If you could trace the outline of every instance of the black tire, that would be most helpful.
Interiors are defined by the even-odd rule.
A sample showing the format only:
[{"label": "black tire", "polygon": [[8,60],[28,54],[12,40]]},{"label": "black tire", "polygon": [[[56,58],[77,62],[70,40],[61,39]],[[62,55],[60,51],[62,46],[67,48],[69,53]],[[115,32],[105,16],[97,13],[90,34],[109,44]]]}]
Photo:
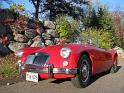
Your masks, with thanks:
[{"label": "black tire", "polygon": [[111,68],[110,72],[112,73],[116,73],[117,71],[117,57],[116,59],[115,57],[114,62]]},{"label": "black tire", "polygon": [[76,76],[73,78],[71,80],[74,86],[78,88],[83,88],[87,87],[90,83],[91,79],[91,62],[88,56],[86,55],[82,55],[82,56],[79,61],[78,64],[78,68]]}]

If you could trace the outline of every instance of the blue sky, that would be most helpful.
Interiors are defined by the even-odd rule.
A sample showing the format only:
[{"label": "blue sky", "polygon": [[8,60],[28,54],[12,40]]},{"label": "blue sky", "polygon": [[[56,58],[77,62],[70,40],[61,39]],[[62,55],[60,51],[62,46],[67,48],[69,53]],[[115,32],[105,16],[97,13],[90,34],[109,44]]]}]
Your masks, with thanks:
[{"label": "blue sky", "polygon": [[23,3],[24,4],[26,9],[31,11],[34,10],[33,5],[28,1],[30,0],[11,0],[14,2],[19,3]]},{"label": "blue sky", "polygon": [[100,2],[106,4],[104,5],[108,5],[107,6],[110,11],[112,11],[116,10],[114,11],[119,10],[124,11],[124,0],[99,0]]},{"label": "blue sky", "polygon": [[[26,9],[26,10],[33,11],[34,10],[33,5],[28,1],[30,0],[10,0],[13,2],[17,4],[24,4]],[[5,9],[7,7],[8,9],[9,5],[4,3],[3,6]]]},{"label": "blue sky", "polygon": [[[98,2],[102,4],[104,4],[108,7],[109,11],[114,11],[119,10],[124,11],[124,0],[93,0],[94,3]],[[30,3],[29,4],[29,0],[12,0],[13,2],[18,3],[23,3],[25,6],[26,10],[29,10],[30,12],[34,11],[33,5]],[[10,7],[8,6],[10,5],[4,4],[5,9],[6,7]]]}]

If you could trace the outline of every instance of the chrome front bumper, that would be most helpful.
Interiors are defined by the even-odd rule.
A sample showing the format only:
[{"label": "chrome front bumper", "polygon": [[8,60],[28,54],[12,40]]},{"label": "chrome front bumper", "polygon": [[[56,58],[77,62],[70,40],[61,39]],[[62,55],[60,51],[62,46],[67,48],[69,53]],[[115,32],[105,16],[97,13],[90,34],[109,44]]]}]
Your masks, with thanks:
[{"label": "chrome front bumper", "polygon": [[53,74],[76,74],[77,72],[77,68],[54,68],[53,65],[49,64],[48,65],[47,67],[43,68],[38,68],[34,67],[36,68],[32,68],[29,66],[22,66],[21,61],[18,61],[17,66],[19,73],[20,74],[22,74],[22,70],[24,70],[30,72],[43,73],[49,74],[48,75],[48,77],[51,78],[53,77]]},{"label": "chrome front bumper", "polygon": [[33,68],[25,67],[25,70],[29,72],[43,73],[49,74],[48,75],[48,77],[51,78],[53,77],[53,74],[76,74],[77,72],[77,68],[53,68],[53,67],[50,63],[47,68]]}]

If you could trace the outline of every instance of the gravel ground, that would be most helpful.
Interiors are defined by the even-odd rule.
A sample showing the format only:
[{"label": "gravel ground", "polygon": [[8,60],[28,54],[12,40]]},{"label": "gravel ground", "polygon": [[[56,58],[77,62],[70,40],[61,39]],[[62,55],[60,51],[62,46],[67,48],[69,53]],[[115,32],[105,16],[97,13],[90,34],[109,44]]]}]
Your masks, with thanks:
[{"label": "gravel ground", "polygon": [[120,59],[119,62],[119,69],[117,73],[113,74],[103,73],[99,75],[95,76],[92,78],[92,82],[88,87],[84,88],[75,88],[72,84],[70,80],[71,79],[65,79],[57,80],[53,79],[43,80],[38,83],[29,82],[25,81],[21,81],[17,83],[9,83],[13,85],[4,86],[6,85],[0,87],[0,93],[124,93],[124,63],[124,59]]}]

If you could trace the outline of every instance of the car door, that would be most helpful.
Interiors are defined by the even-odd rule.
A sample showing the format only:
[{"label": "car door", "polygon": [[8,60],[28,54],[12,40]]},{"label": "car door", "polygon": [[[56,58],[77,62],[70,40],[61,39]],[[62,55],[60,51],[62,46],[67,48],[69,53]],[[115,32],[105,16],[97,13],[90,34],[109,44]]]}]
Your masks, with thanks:
[{"label": "car door", "polygon": [[107,53],[109,52],[107,52],[103,49],[97,48],[93,48],[91,49],[90,50],[90,54],[93,62],[92,66],[93,64],[93,70],[94,74],[99,73],[104,71],[110,67],[110,54]]},{"label": "car door", "polygon": [[111,67],[112,63],[112,57],[111,53],[110,53],[105,50],[106,51],[103,51],[104,60],[104,64],[103,62],[104,66],[103,70],[107,70]]},{"label": "car door", "polygon": [[97,63],[96,63],[98,67],[97,66],[98,72],[102,72],[105,71],[110,68],[111,64],[111,54],[107,52],[107,51],[103,49],[98,48],[97,47],[96,52],[98,56],[97,59]]}]

